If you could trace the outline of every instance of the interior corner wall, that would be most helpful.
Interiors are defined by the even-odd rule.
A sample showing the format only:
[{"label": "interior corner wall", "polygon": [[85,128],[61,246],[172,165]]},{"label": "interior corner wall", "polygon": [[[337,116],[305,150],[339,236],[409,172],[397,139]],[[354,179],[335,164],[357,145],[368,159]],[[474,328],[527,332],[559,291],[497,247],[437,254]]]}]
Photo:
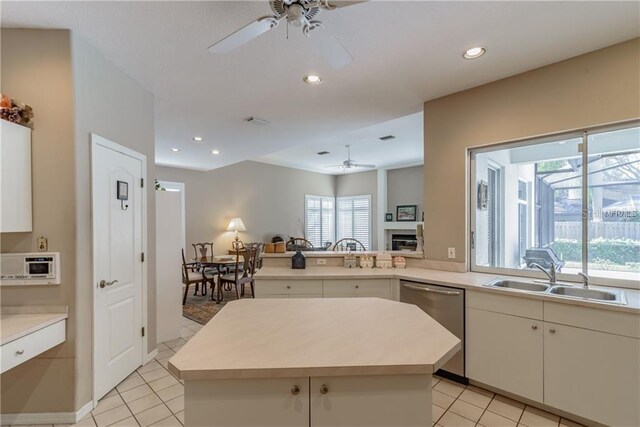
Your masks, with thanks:
[{"label": "interior corner wall", "polygon": [[424,199],[430,201],[425,207],[425,250],[427,259],[447,261],[447,247],[456,247],[456,262],[467,262],[466,238],[468,229],[467,217],[468,195],[468,169],[467,148],[562,132],[640,118],[640,38],[632,40],[461,92],[424,103],[424,132],[425,182]]},{"label": "interior corner wall", "polygon": [[387,212],[392,213],[395,221],[396,215],[396,207],[399,205],[418,205],[417,216],[417,220],[421,221],[424,205],[423,199],[424,195],[424,165],[409,167],[395,169],[391,169],[387,171]]},{"label": "interior corner wall", "polygon": [[94,133],[146,156],[147,164],[147,244],[146,261],[148,292],[147,334],[148,340],[147,354],[156,348],[155,235],[155,191],[153,181],[155,174],[155,163],[153,95],[112,63],[88,43],[73,33],[71,38],[75,111],[75,151],[76,227],[75,231],[77,252],[76,281],[77,285],[76,300],[78,314],[75,320],[79,338],[76,343],[77,362],[76,367],[76,410],[92,398],[93,383],[92,378],[92,331],[93,295],[92,261],[91,198],[91,143],[90,134]]},{"label": "interior corner wall", "polygon": [[363,195],[371,194],[371,210],[372,214],[371,221],[371,250],[378,250],[378,236],[377,232],[378,226],[378,217],[381,213],[377,213],[377,200],[378,196],[377,179],[378,179],[376,170],[338,175],[336,177],[336,197]]},{"label": "interior corner wall", "polygon": [[[328,175],[251,161],[245,161],[209,171],[198,171],[179,168],[156,166],[156,178],[165,181],[185,182],[186,238],[187,251],[191,249],[191,243],[205,241],[214,242],[214,251],[218,254],[225,253],[231,246],[234,234],[225,230],[231,217],[241,217],[248,231],[240,233],[240,238],[245,241],[270,241],[275,234],[281,234],[285,236],[302,236],[304,228],[304,195],[309,194],[323,196],[335,196],[335,176]],[[181,256],[177,251],[176,260]]]},{"label": "interior corner wall", "polygon": [[36,238],[43,236],[48,237],[49,251],[61,253],[61,284],[57,286],[29,286],[23,287],[1,286],[0,293],[3,306],[53,305],[67,305],[69,309],[66,342],[0,375],[0,406],[3,414],[51,412],[74,412],[77,408],[74,401],[74,389],[76,356],[75,349],[80,338],[75,327],[78,321],[75,293],[75,241],[74,147],[72,69],[71,63],[70,32],[65,30],[1,29],[1,93],[28,103],[34,110],[34,128],[32,134],[32,175],[33,231],[29,233],[1,233],[1,252],[36,252]]}]

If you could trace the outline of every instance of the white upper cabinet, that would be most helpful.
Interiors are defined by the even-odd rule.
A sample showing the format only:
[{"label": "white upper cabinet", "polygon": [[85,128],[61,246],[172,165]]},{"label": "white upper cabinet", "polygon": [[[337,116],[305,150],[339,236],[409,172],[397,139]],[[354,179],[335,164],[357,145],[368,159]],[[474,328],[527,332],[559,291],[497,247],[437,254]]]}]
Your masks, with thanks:
[{"label": "white upper cabinet", "polygon": [[32,189],[31,166],[31,129],[0,119],[0,181],[1,203],[0,232],[32,232]]}]

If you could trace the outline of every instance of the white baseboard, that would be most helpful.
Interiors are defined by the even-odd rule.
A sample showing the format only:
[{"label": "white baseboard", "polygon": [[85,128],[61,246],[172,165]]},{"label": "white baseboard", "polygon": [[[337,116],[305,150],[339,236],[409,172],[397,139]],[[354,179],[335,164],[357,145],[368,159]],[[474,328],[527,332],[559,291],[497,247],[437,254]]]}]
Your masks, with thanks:
[{"label": "white baseboard", "polygon": [[77,412],[33,413],[3,414],[0,414],[0,423],[3,425],[21,425],[44,424],[75,424],[87,415],[93,408],[93,402],[91,401],[85,404]]},{"label": "white baseboard", "polygon": [[148,363],[154,359],[158,355],[158,351],[157,348],[155,349],[146,355],[144,363]]}]

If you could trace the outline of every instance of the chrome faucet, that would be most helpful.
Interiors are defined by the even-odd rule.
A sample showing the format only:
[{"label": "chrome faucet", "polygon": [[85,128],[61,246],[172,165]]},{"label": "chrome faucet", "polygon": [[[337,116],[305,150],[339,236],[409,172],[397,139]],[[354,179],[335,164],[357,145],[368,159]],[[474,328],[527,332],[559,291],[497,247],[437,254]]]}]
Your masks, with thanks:
[{"label": "chrome faucet", "polygon": [[582,277],[583,283],[583,288],[587,289],[589,288],[589,284],[590,278],[587,274],[582,272],[578,272],[577,274]]},{"label": "chrome faucet", "polygon": [[556,267],[554,263],[552,263],[550,268],[548,270],[539,264],[535,263],[531,263],[529,268],[536,268],[540,270],[548,276],[549,282],[552,286],[556,284]]}]

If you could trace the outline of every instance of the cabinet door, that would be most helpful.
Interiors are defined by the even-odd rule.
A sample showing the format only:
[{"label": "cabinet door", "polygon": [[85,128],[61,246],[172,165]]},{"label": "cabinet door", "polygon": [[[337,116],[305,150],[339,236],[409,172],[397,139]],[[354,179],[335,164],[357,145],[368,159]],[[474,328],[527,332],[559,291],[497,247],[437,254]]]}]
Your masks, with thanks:
[{"label": "cabinet door", "polygon": [[212,380],[185,381],[185,426],[200,427],[204,426],[245,427],[255,426],[300,427],[309,425],[309,377],[299,378]]},{"label": "cabinet door", "polygon": [[543,323],[540,321],[471,308],[467,308],[466,329],[466,372],[468,377],[475,380],[541,403],[543,399]]},{"label": "cabinet door", "polygon": [[617,426],[640,426],[640,340],[596,331],[550,323],[545,323],[544,346],[544,403],[548,405],[606,425]]},{"label": "cabinet door", "polygon": [[376,376],[326,377],[312,377],[310,383],[311,409],[311,427],[335,427],[339,426],[360,427],[368,426],[422,427],[431,425],[431,375],[382,375]]},{"label": "cabinet door", "polygon": [[0,120],[0,177],[1,213],[0,232],[27,232],[32,231],[32,195],[31,172],[31,129],[4,120]]}]

